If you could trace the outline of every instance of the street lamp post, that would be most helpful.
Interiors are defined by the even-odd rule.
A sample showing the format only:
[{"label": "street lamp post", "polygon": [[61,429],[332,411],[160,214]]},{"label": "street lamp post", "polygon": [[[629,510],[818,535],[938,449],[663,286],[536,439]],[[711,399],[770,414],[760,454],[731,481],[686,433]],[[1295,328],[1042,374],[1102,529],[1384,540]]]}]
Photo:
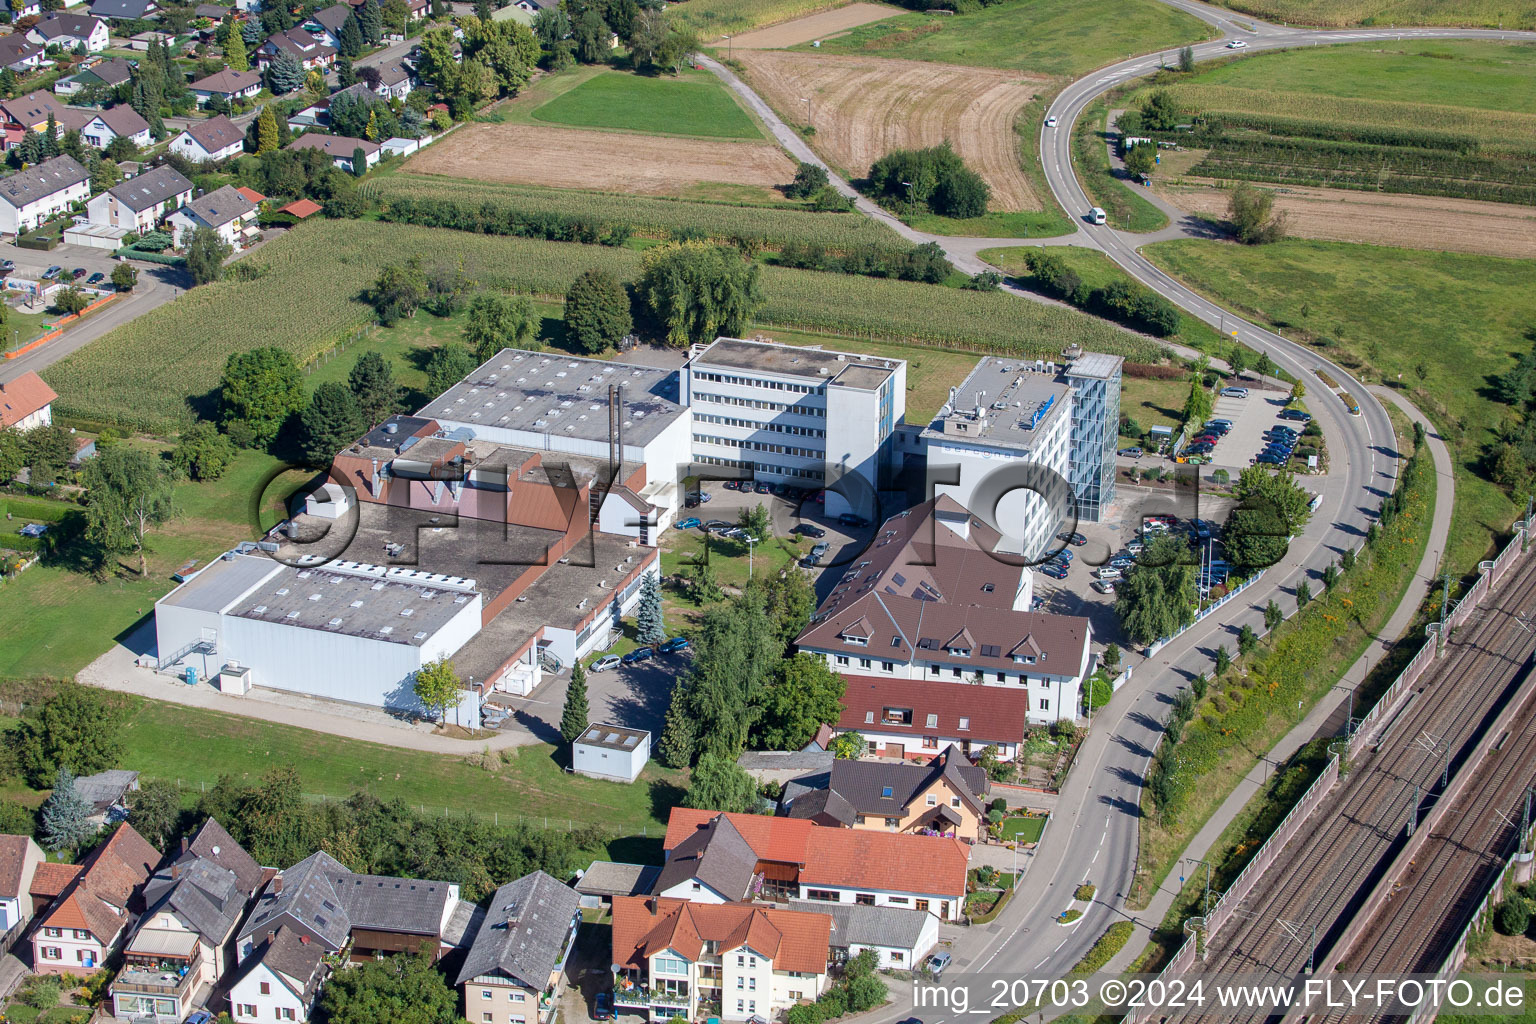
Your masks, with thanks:
[{"label": "street lamp post", "polygon": [[733,58],[733,44],[732,37],[729,33],[724,35],[728,43],[728,61]]},{"label": "street lamp post", "polygon": [[748,546],[749,552],[749,582],[753,574],[753,553],[755,544],[759,542],[758,538],[748,535],[744,538]]}]

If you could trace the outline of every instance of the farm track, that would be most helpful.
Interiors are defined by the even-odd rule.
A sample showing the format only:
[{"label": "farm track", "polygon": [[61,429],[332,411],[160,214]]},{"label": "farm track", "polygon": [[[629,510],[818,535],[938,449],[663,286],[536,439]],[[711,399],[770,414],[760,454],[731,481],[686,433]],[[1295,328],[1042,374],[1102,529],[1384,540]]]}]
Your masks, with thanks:
[{"label": "farm track", "polygon": [[[1231,924],[1214,938],[1207,959],[1191,970],[1212,973],[1262,973],[1279,982],[1303,971],[1313,951],[1311,936],[1316,928],[1316,951],[1327,950],[1401,842],[1416,785],[1423,799],[1438,791],[1447,747],[1451,772],[1474,769],[1462,766],[1487,722],[1523,682],[1536,637],[1516,616],[1536,603],[1536,574],[1523,567],[1491,602],[1476,611],[1447,644],[1447,652],[1428,677],[1381,727],[1371,749],[1319,811],[1319,819],[1285,850],[1259,886],[1239,907]],[[1269,1010],[1222,1011],[1222,1021],[1267,1019]]]}]

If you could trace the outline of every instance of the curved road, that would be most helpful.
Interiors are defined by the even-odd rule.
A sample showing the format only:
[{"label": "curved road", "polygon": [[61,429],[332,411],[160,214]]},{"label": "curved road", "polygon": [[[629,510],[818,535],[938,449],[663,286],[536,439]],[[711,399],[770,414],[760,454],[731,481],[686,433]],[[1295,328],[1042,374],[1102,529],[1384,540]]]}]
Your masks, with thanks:
[{"label": "curved road", "polygon": [[[1081,225],[1073,235],[1046,240],[956,238],[917,232],[856,192],[828,167],[830,180],[865,213],[914,243],[937,242],[957,267],[971,273],[991,268],[975,255],[983,247],[1040,244],[1078,244],[1100,249],[1139,281],[1201,319],[1234,332],[1237,338],[1309,384],[1319,399],[1326,397],[1312,370],[1323,368],[1361,403],[1361,416],[1350,416],[1335,399],[1311,403],[1333,451],[1332,472],[1319,482],[1324,501],[1305,535],[1292,544],[1285,559],[1216,618],[1201,623],[1136,668],[1135,680],[1101,710],[1058,802],[1047,839],[1033,858],[1015,899],[995,923],[963,932],[955,941],[955,972],[1057,977],[1078,960],[1111,922],[1139,916],[1124,909],[1124,894],[1135,870],[1141,782],[1171,697],[1196,673],[1207,670],[1216,645],[1232,646],[1242,625],[1264,633],[1262,607],[1273,598],[1289,613],[1294,607],[1294,582],[1303,576],[1316,577],[1347,548],[1358,548],[1378,506],[1395,483],[1397,455],[1392,424],[1375,396],[1342,368],[1302,347],[1224,310],[1157,269],[1137,252],[1137,237],[1103,226]],[[1409,38],[1536,39],[1536,33],[1474,29],[1400,29],[1316,30],[1283,28],[1190,0],[1162,0],[1214,26],[1223,37],[1193,46],[1196,61],[1234,55],[1226,41],[1240,37],[1249,51],[1344,42]],[[1070,157],[1071,127],[1084,108],[1101,94],[1158,68],[1159,54],[1108,65],[1066,87],[1048,108],[1063,127],[1041,130],[1041,161],[1050,189],[1064,210],[1082,215],[1092,205],[1075,176]],[[732,71],[705,57],[703,61],[751,107],[796,158],[825,167],[825,163]],[[1057,926],[1052,919],[1069,905],[1072,890],[1085,879],[1098,886],[1098,900],[1073,927]],[[1144,926],[1157,926],[1177,885],[1173,876],[1139,919]],[[1337,690],[1309,719],[1326,717],[1346,696]],[[1006,289],[1031,301],[1049,301],[1031,292]],[[1123,965],[1140,944],[1133,942],[1116,962]]]}]

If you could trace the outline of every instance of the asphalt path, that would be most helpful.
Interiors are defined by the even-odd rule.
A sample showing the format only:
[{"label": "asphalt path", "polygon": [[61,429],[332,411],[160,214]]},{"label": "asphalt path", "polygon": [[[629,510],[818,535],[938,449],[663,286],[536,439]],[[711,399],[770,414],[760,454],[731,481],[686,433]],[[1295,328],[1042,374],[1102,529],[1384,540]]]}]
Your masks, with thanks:
[{"label": "asphalt path", "polygon": [[[1125,895],[1136,867],[1141,783],[1172,699],[1199,672],[1208,671],[1216,646],[1232,648],[1244,624],[1263,635],[1263,607],[1273,598],[1287,614],[1294,609],[1295,582],[1316,577],[1346,549],[1358,548],[1382,501],[1396,483],[1397,455],[1391,422],[1375,397],[1343,368],[1216,305],[1155,268],[1137,252],[1138,236],[1084,222],[1073,235],[1048,240],[951,238],[916,231],[863,197],[828,167],[831,182],[863,212],[914,243],[936,242],[958,268],[971,273],[990,268],[976,255],[981,248],[1033,244],[1074,244],[1097,248],[1149,288],[1258,351],[1310,386],[1310,406],[1328,440],[1332,463],[1328,476],[1303,481],[1324,499],[1304,535],[1292,543],[1285,559],[1235,600],[1147,659],[1131,658],[1133,678],[1098,715],[1063,791],[1045,841],[1023,864],[1028,870],[1012,902],[994,923],[962,931],[954,938],[952,971],[1036,978],[1060,976],[1081,958],[1111,923],[1128,918],[1155,928],[1179,876],[1193,866],[1178,866],[1142,918],[1125,908]],[[1447,38],[1533,39],[1536,33],[1474,29],[1292,29],[1188,0],[1162,0],[1214,26],[1221,38],[1192,46],[1197,62],[1268,49],[1362,41]],[[1062,208],[1083,218],[1092,205],[1074,174],[1070,156],[1071,127],[1086,106],[1103,93],[1176,59],[1176,51],[1163,51],[1103,67],[1066,87],[1048,109],[1061,127],[1040,130],[1041,161],[1049,187]],[[780,141],[798,159],[827,166],[756,94],[728,69],[707,58],[703,61],[754,110]],[[1070,905],[1073,890],[1085,880],[1097,885],[1097,899],[1073,926],[1057,925],[1056,916]],[[1322,368],[1360,403],[1360,416],[1350,415],[1316,376]],[[924,1015],[929,1024],[943,1024],[945,1012]],[[1033,293],[1007,288],[1027,300],[1048,301]],[[906,1008],[875,1016],[877,1020],[905,1016]],[[1122,963],[1136,952],[1129,948],[1116,962]],[[1266,400],[1256,390],[1249,401]]]}]

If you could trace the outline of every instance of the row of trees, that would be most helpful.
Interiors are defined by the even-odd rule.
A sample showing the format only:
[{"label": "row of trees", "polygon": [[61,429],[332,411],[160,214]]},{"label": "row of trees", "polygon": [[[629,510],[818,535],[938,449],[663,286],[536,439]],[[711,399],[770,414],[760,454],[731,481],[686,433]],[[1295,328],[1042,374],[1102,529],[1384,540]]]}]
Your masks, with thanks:
[{"label": "row of trees", "polygon": [[[312,396],[306,394],[302,372],[288,351],[270,346],[232,355],[226,363],[220,386],[220,420],[228,441],[245,448],[270,448],[281,436],[298,437],[299,454],[312,466],[327,466],[336,452],[399,409],[401,390],[390,364],[377,352],[365,352],[357,358],[345,382],[329,381],[316,387]],[[199,426],[184,435],[172,461],[187,466],[196,479],[210,479],[204,461],[210,446],[218,447],[207,426]],[[220,473],[227,459],[211,461]]]},{"label": "row of trees", "polygon": [[1140,284],[1118,277],[1101,287],[1089,287],[1061,254],[1049,249],[1033,248],[1025,252],[1025,262],[1036,284],[1046,293],[1089,311],[1157,336],[1167,337],[1178,333],[1180,326],[1179,311],[1172,303]]}]

